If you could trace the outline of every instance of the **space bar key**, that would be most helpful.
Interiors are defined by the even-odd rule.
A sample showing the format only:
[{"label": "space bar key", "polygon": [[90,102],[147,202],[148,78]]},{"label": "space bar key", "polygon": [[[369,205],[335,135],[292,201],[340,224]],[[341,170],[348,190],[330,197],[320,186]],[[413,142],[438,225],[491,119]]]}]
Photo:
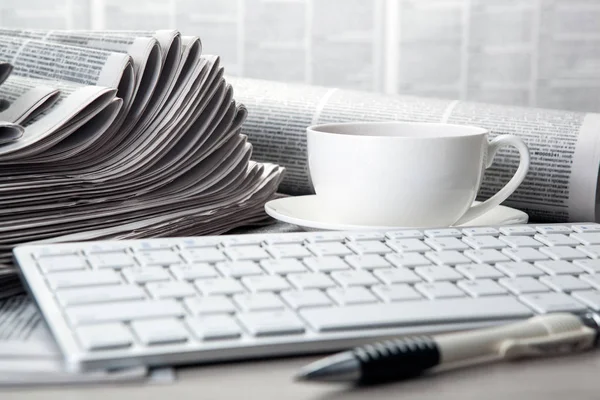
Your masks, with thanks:
[{"label": "space bar key", "polygon": [[420,324],[433,324],[515,318],[524,318],[532,316],[533,312],[527,307],[516,299],[508,296],[491,296],[478,298],[464,298],[424,301],[414,301],[399,303],[373,304],[330,308],[313,308],[300,311],[301,316],[316,330],[321,332],[347,330],[406,326]]}]

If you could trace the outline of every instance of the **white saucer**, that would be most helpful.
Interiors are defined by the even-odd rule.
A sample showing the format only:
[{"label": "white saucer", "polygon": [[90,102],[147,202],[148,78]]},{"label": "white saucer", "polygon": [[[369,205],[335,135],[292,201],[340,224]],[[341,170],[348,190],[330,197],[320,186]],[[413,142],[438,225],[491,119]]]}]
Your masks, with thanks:
[{"label": "white saucer", "polygon": [[[406,227],[388,226],[375,226],[344,224],[338,223],[330,220],[319,203],[319,200],[316,195],[306,195],[281,198],[265,203],[265,210],[270,216],[280,221],[295,225],[306,230],[345,230],[349,231],[364,230],[393,230],[405,228]],[[523,224],[528,222],[528,215],[519,210],[504,206],[498,206],[487,213],[470,221],[462,226],[510,225],[514,224]]]}]

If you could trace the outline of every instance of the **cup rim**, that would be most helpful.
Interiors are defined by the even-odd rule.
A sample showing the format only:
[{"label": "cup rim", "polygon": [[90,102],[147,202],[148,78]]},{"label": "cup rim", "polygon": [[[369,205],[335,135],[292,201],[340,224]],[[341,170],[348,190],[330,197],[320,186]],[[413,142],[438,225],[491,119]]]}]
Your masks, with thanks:
[{"label": "cup rim", "polygon": [[[306,128],[307,133],[310,133],[329,136],[356,138],[375,138],[385,140],[412,140],[441,139],[463,138],[488,134],[490,130],[483,127],[472,125],[465,125],[436,122],[387,121],[353,121],[349,122],[329,123],[311,125]],[[417,127],[440,127],[453,128],[457,131],[444,135],[421,135],[411,136],[395,135],[361,134],[344,132],[344,129],[350,126],[361,126],[365,127],[372,126],[402,126],[406,127],[410,126]],[[339,128],[339,131],[332,131]]]}]

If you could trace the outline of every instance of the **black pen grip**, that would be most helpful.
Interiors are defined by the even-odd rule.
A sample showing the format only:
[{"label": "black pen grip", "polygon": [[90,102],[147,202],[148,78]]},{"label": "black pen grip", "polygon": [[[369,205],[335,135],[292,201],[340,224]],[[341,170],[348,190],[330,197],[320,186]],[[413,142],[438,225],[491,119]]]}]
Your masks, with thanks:
[{"label": "black pen grip", "polygon": [[432,338],[427,336],[417,336],[419,337],[402,338],[378,342],[358,347],[353,349],[354,356],[359,360],[361,367],[361,377],[359,383],[366,384],[379,383],[410,378],[420,374],[424,371],[439,364],[440,360],[440,352],[438,346]]}]

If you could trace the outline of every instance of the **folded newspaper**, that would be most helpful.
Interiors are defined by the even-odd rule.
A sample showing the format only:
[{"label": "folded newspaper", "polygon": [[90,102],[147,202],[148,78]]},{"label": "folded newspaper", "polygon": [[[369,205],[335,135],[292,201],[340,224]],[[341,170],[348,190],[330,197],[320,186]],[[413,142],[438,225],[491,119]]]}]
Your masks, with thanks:
[{"label": "folded newspaper", "polygon": [[[528,175],[518,190],[504,203],[527,213],[533,222],[553,222],[600,221],[599,171],[600,167],[600,114],[509,106],[400,95],[392,95],[237,77],[228,78],[235,90],[236,98],[248,108],[248,118],[242,128],[242,133],[248,136],[254,147],[253,158],[258,161],[275,163],[286,168],[286,175],[280,187],[280,192],[293,195],[314,194],[307,167],[305,127],[314,124],[356,121],[381,121],[386,120],[436,122],[475,125],[490,129],[490,138],[502,133],[520,136],[528,145],[531,155],[531,165]],[[479,195],[480,201],[492,196],[511,178],[519,163],[518,153],[510,149],[502,149],[498,153],[491,168],[486,171]]]},{"label": "folded newspaper", "polygon": [[234,91],[225,78],[219,56],[203,54],[201,38],[183,35],[177,30],[147,31],[56,31],[0,29],[0,297],[20,291],[10,255],[13,247],[21,243],[152,237],[158,236],[220,234],[242,226],[262,225],[270,220],[264,211],[264,203],[274,196],[283,176],[283,168],[271,163],[259,163],[252,160],[252,145],[240,131],[248,113],[246,107],[235,99]]}]

